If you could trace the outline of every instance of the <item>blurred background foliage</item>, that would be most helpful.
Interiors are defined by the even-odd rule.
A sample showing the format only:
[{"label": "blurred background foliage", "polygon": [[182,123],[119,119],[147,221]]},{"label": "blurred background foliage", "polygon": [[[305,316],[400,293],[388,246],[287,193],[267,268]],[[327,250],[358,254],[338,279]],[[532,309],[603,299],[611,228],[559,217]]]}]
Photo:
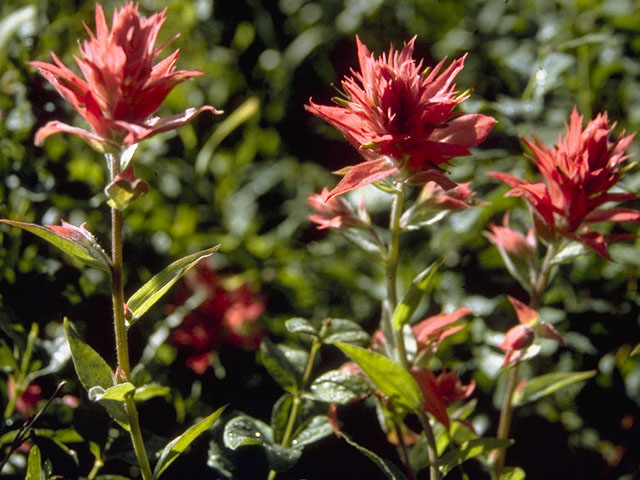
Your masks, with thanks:
[{"label": "blurred background foliage", "polygon": [[[379,302],[384,294],[382,268],[338,235],[319,232],[306,220],[308,195],[337,182],[329,172],[358,161],[358,154],[335,131],[303,110],[310,96],[318,103],[329,103],[343,75],[357,65],[355,34],[377,54],[418,35],[415,55],[427,65],[468,52],[465,68],[456,81],[460,90],[474,89],[462,109],[490,114],[499,121],[489,137],[472,157],[456,159],[451,172],[456,181],[470,181],[485,205],[454,214],[421,231],[405,235],[401,276],[407,282],[435,258],[447,254],[431,298],[420,309],[424,316],[469,305],[475,316],[467,328],[447,341],[439,352],[443,362],[479,384],[476,428],[491,435],[495,430],[501,356],[495,346],[515,319],[504,295],[527,298],[503,267],[498,253],[482,235],[491,221],[500,223],[504,210],[512,210],[512,226],[528,229],[528,214],[520,200],[502,197],[506,189],[484,175],[489,171],[504,171],[532,179],[533,169],[524,158],[520,138],[535,134],[549,144],[555,141],[575,104],[584,117],[606,110],[622,131],[635,132],[640,128],[640,6],[633,0],[294,0],[176,1],[140,0],[140,8],[146,16],[167,6],[167,19],[159,42],[181,34],[167,49],[181,48],[178,68],[202,70],[206,75],[175,88],[159,113],[173,113],[208,103],[226,112],[218,118],[205,113],[184,128],[143,142],[136,155],[137,175],[150,183],[151,191],[126,211],[127,292],[131,293],[176,257],[220,243],[214,267],[225,274],[238,274],[266,299],[265,328],[274,336],[284,335],[283,320],[296,315],[318,320],[328,316],[355,319],[371,332],[379,322]],[[591,254],[561,267],[545,297],[541,316],[562,332],[569,348],[543,345],[543,354],[530,365],[533,372],[599,369],[596,379],[521,408],[512,428],[517,444],[509,449],[508,463],[522,466],[531,478],[631,478],[640,468],[640,357],[629,354],[640,338],[638,241],[612,246],[613,263]],[[85,222],[105,247],[108,243],[108,211],[102,191],[107,173],[103,159],[77,138],[56,134],[40,148],[33,146],[34,132],[49,120],[78,121],[69,107],[26,62],[49,59],[52,50],[69,66],[85,33],[83,22],[93,29],[94,1],[11,0],[0,4],[0,217],[43,224]],[[23,342],[32,322],[41,326],[39,347],[54,339],[65,314],[78,325],[85,339],[113,363],[108,286],[102,273],[92,269],[77,270],[45,244],[4,225],[0,229],[0,322],[7,345]],[[265,419],[279,393],[250,352],[220,351],[222,371],[193,375],[171,343],[164,343],[141,374],[173,388],[165,399],[155,399],[141,411],[143,424],[161,411],[170,421],[146,424],[156,435],[171,438],[175,418],[185,424],[223,404]],[[289,478],[326,478],[328,452],[357,456],[329,439],[309,450]],[[345,427],[371,447],[385,449],[374,415],[349,409]],[[140,356],[150,335],[164,322],[166,310],[159,306],[130,333],[134,359]],[[47,419],[49,429],[99,423],[88,419],[91,405],[69,412],[60,405]],[[351,195],[354,202],[364,193],[369,214],[377,221],[387,205],[384,195],[372,188]],[[65,391],[81,394],[69,364],[55,375],[40,378],[44,393],[51,394],[59,378],[70,379]],[[86,474],[91,462],[66,460],[59,450],[53,464],[66,478]],[[376,476],[376,469],[350,457],[340,457],[331,469]],[[626,176],[623,187],[634,193],[640,189],[640,174]],[[76,428],[98,443],[107,433]],[[218,455],[204,444],[189,457]],[[103,2],[108,18],[121,1]],[[335,366],[341,362],[338,352],[322,361]],[[208,478],[206,462],[199,460],[201,478]],[[240,473],[249,478],[256,472],[245,466]]]}]

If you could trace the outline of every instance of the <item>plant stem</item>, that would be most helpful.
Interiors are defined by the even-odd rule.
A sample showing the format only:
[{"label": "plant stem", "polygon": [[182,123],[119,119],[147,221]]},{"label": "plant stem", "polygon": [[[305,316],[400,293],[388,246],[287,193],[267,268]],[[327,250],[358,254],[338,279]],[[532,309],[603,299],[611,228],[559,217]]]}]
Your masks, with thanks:
[{"label": "plant stem", "polygon": [[[497,433],[497,438],[505,440],[509,437],[510,427],[513,409],[513,396],[518,382],[520,362],[516,361],[513,366],[509,366],[507,382],[505,389],[501,410]],[[531,293],[529,303],[529,307],[535,310],[539,309],[541,297],[547,286],[553,264],[552,262],[557,252],[557,245],[553,243],[548,246],[542,265],[534,283]],[[499,480],[504,467],[506,452],[506,448],[501,448],[494,451],[492,455],[493,459],[493,470],[491,476],[492,480]]]},{"label": "plant stem", "polygon": [[[112,230],[112,268],[111,272],[113,307],[114,325],[118,367],[116,377],[116,382],[129,382],[130,372],[129,352],[124,310],[122,234],[123,220],[121,211],[112,206],[111,210]],[[153,475],[143,442],[137,411],[134,400],[132,395],[125,400],[125,410],[128,417],[132,441],[143,479],[152,480]],[[120,157],[108,155],[108,159],[110,162],[111,178],[112,182],[120,170]]]},{"label": "plant stem", "polygon": [[[390,241],[388,250],[386,270],[387,282],[387,300],[389,304],[391,318],[398,303],[397,286],[397,274],[400,244],[400,236],[401,232],[400,221],[403,212],[405,192],[403,183],[394,195],[391,209],[389,226],[390,232]],[[435,437],[427,415],[423,410],[418,416],[427,440],[427,450],[430,467],[430,480],[441,480]],[[403,329],[393,329],[397,361],[407,372],[411,373],[411,365],[408,359],[405,345]],[[411,468],[407,461],[406,467],[410,472]]]},{"label": "plant stem", "polygon": [[[331,321],[327,319],[320,330],[319,336],[314,338],[309,355],[300,383],[299,389],[293,395],[293,402],[283,437],[280,445],[284,448],[288,448],[291,446],[292,438],[298,419],[302,405],[302,394],[308,385],[311,375],[316,356],[322,344],[322,340]],[[278,473],[273,469],[269,471],[268,480],[274,480]]]}]

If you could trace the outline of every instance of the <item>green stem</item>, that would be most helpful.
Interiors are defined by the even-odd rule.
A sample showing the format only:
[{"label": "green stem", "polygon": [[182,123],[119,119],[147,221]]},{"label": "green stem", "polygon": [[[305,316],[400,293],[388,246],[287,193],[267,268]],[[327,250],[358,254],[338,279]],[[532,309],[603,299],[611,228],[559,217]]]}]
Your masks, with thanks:
[{"label": "green stem", "polygon": [[[388,250],[386,271],[387,283],[387,298],[391,317],[398,303],[397,286],[397,275],[401,233],[400,220],[403,212],[405,192],[404,184],[402,184],[394,195],[391,209],[389,226],[390,230],[390,241]],[[439,462],[434,434],[427,415],[423,410],[418,417],[425,434],[427,442],[427,450],[430,466],[430,480],[441,480],[440,470],[438,466]],[[403,330],[393,328],[397,361],[407,372],[411,373],[411,365],[408,359],[405,344]],[[407,469],[411,470],[410,464],[406,464]]]},{"label": "green stem", "polygon": [[[513,409],[513,398],[518,382],[520,362],[516,361],[514,365],[510,366],[508,372],[508,376],[502,403],[500,416],[497,433],[497,439],[506,440],[509,436],[511,422]],[[533,286],[530,297],[529,305],[533,310],[538,310],[541,298],[547,286],[553,265],[553,260],[557,252],[557,245],[553,243],[548,247],[541,267]],[[506,452],[506,448],[501,448],[494,451],[492,455],[493,463],[492,480],[499,480],[505,463]]]},{"label": "green stem", "polygon": [[[293,395],[293,401],[292,406],[282,440],[279,444],[284,448],[288,448],[291,446],[292,438],[298,419],[302,405],[302,392],[304,392],[309,382],[316,356],[322,344],[322,340],[331,321],[327,319],[320,330],[319,336],[314,338],[309,355],[300,383],[299,389]],[[274,480],[278,473],[274,470],[270,470],[268,476],[268,480]]]},{"label": "green stem", "polygon": [[[122,231],[123,223],[122,212],[112,206],[111,210],[112,230],[112,268],[111,272],[114,326],[118,367],[116,377],[116,382],[128,382],[130,375],[130,367],[128,343],[124,309],[123,274]],[[128,397],[125,403],[125,410],[129,419],[130,434],[143,479],[152,480],[153,476],[142,437],[136,406],[132,397]],[[120,170],[119,157],[115,156],[109,156],[112,182]]]}]

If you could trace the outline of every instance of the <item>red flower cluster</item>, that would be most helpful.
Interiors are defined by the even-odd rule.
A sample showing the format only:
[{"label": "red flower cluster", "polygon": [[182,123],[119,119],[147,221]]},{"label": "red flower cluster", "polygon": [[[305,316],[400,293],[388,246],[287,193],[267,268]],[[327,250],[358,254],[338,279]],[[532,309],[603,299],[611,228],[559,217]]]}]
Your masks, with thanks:
[{"label": "red flower cluster", "polygon": [[164,118],[151,116],[156,112],[172,89],[180,83],[192,77],[202,75],[198,70],[175,70],[178,50],[154,66],[154,61],[166,44],[155,48],[157,36],[165,20],[165,10],[146,18],[139,15],[138,6],[130,2],[114,12],[111,31],[108,27],[102,6],[97,3],[95,12],[96,34],[87,28],[90,39],[80,45],[80,58],[74,58],[82,74],[82,78],[65,66],[55,54],[51,53],[54,64],[37,61],[31,62],[42,74],[91,126],[92,132],[56,121],[50,122],[36,133],[36,143],[40,143],[51,134],[65,132],[78,135],[100,151],[119,150],[123,144],[128,146],[152,135],[180,127],[204,110],[221,113],[211,106],[191,108],[180,114]]},{"label": "red flower cluster", "polygon": [[189,295],[203,288],[207,294],[207,300],[198,308],[185,317],[180,327],[171,332],[171,340],[177,345],[192,353],[186,365],[198,374],[202,374],[212,363],[212,352],[217,350],[224,341],[233,346],[247,350],[255,350],[259,345],[264,334],[259,321],[265,309],[265,302],[245,283],[235,286],[233,277],[219,277],[206,263],[202,263],[187,274],[185,280],[187,290],[178,292],[178,303],[183,302]]},{"label": "red flower cluster", "polygon": [[363,222],[356,214],[350,204],[340,198],[331,198],[327,200],[329,192],[325,186],[320,194],[311,194],[307,201],[310,207],[316,212],[308,216],[309,220],[317,224],[319,230],[330,228],[355,228],[364,226]]},{"label": "red flower cluster", "polygon": [[625,136],[624,131],[616,142],[610,141],[610,136],[615,124],[609,128],[607,114],[600,114],[582,129],[583,117],[574,109],[564,138],[560,137],[553,149],[549,149],[535,136],[533,142],[524,141],[534,154],[528,158],[539,168],[545,182],[531,183],[505,173],[493,172],[489,175],[513,187],[508,194],[525,198],[533,208],[534,221],[538,235],[551,242],[555,242],[557,234],[579,241],[606,258],[610,258],[607,247],[607,242],[624,239],[629,236],[614,237],[607,239],[600,233],[589,230],[588,224],[606,221],[623,222],[640,221],[640,211],[624,208],[599,208],[606,203],[635,199],[636,195],[632,193],[609,193],[610,189],[620,180],[622,163],[630,157],[626,152],[633,138],[633,134]]},{"label": "red flower cluster", "polygon": [[456,60],[443,70],[444,60],[432,69],[423,70],[422,62],[416,63],[412,57],[415,37],[408,42],[400,52],[391,47],[388,54],[376,59],[356,36],[360,69],[342,82],[347,99],[335,99],[337,106],[322,106],[309,101],[308,110],[336,127],[365,158],[365,162],[345,169],[346,174],[326,199],[383,179],[400,172],[399,177],[404,181],[420,182],[434,180],[448,189],[456,185],[442,174],[441,165],[458,156],[470,155],[469,148],[476,146],[485,139],[496,120],[491,117],[479,114],[456,115],[453,108],[468,97],[468,92],[458,93],[453,81],[463,67],[465,56]]}]

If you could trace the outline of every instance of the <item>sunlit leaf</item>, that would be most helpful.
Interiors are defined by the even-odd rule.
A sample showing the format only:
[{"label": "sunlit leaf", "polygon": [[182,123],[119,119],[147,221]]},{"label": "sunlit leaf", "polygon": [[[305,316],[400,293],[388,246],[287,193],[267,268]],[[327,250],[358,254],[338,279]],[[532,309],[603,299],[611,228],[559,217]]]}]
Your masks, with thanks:
[{"label": "sunlit leaf", "polygon": [[307,320],[303,318],[292,318],[285,321],[285,326],[288,331],[292,333],[302,333],[317,336],[319,331]]},{"label": "sunlit leaf", "polygon": [[598,374],[597,370],[579,372],[555,372],[528,379],[522,392],[516,391],[514,398],[513,405],[521,405],[528,402],[535,401],[560,389],[571,384],[589,379]]},{"label": "sunlit leaf", "polygon": [[50,225],[46,227],[34,224],[14,221],[5,219],[0,219],[0,223],[4,223],[24,230],[34,234],[45,240],[69,255],[92,267],[106,271],[110,271],[111,267],[111,261],[104,251],[90,232],[85,229],[83,224],[79,227],[74,226],[63,221],[62,226]]},{"label": "sunlit leaf", "polygon": [[128,308],[131,310],[132,316],[128,326],[129,328],[174,285],[180,278],[200,261],[210,256],[218,250],[219,246],[217,246],[186,256],[176,261],[171,264],[161,272],[152,278],[136,292],[132,296],[127,303]]},{"label": "sunlit leaf", "polygon": [[399,330],[406,324],[410,322],[411,318],[418,306],[435,275],[436,271],[444,261],[443,257],[432,264],[414,278],[409,289],[401,301],[397,306],[393,314],[393,325],[394,329]]},{"label": "sunlit leaf", "polygon": [[424,400],[417,384],[413,377],[403,368],[385,356],[359,347],[338,342],[335,345],[356,362],[380,391],[390,399],[393,406],[403,408],[419,414],[424,407]]},{"label": "sunlit leaf", "polygon": [[42,467],[41,456],[40,451],[37,445],[34,445],[31,449],[29,453],[27,469],[26,480],[46,480],[47,476]]},{"label": "sunlit leaf", "polygon": [[[113,374],[112,371],[104,359],[90,346],[83,342],[67,318],[64,318],[64,325],[65,332],[70,348],[74,366],[81,383],[87,391],[96,386],[106,390],[114,386]],[[123,426],[128,425],[128,418],[122,404],[111,400],[106,400],[101,403],[105,408],[111,417],[118,421]]]},{"label": "sunlit leaf", "polygon": [[187,448],[197,437],[210,428],[222,413],[225,407],[222,407],[217,410],[196,424],[192,426],[179,436],[167,444],[159,455],[159,459],[154,470],[154,479],[159,478],[162,474],[177,457],[187,449]]},{"label": "sunlit leaf", "polygon": [[457,466],[470,459],[490,452],[499,448],[506,448],[513,444],[513,440],[505,440],[494,438],[479,438],[462,443],[459,447],[444,455],[440,459],[440,466],[443,476]]},{"label": "sunlit leaf", "polygon": [[119,402],[125,402],[129,396],[131,396],[135,389],[134,385],[128,382],[125,382],[105,389],[99,386],[92,387],[88,392],[89,399],[95,402],[103,400],[111,400]]},{"label": "sunlit leaf", "polygon": [[161,385],[154,383],[150,383],[137,388],[134,393],[134,398],[135,402],[142,402],[160,396],[168,396],[170,393],[170,388],[166,386]]}]

